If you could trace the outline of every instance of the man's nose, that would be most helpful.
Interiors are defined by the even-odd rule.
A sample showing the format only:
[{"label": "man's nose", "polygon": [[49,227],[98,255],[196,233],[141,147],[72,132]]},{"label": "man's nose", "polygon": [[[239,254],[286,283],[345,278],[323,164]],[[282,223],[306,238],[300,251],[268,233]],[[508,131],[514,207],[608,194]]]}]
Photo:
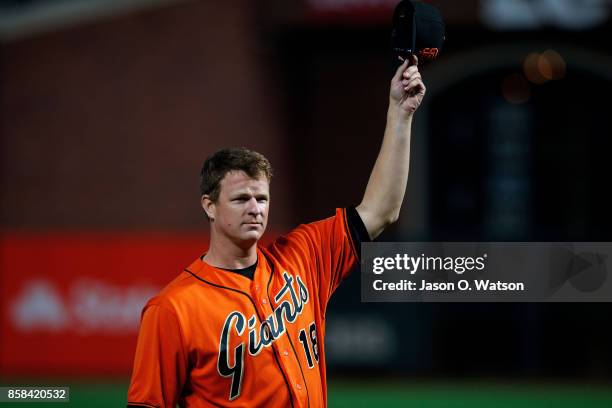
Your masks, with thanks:
[{"label": "man's nose", "polygon": [[257,199],[254,197],[253,197],[248,201],[248,205],[247,210],[249,214],[259,214],[261,211],[258,204]]}]

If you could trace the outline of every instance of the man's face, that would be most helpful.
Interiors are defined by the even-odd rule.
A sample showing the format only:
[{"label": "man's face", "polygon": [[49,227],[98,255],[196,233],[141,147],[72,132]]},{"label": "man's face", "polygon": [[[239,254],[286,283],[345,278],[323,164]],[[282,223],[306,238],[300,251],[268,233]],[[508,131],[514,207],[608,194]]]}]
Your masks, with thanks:
[{"label": "man's face", "polygon": [[220,182],[220,193],[217,201],[213,203],[204,196],[202,204],[210,218],[214,220],[211,225],[216,234],[228,239],[243,248],[249,247],[258,241],[263,234],[267,225],[270,198],[269,193],[269,183],[265,177],[252,178],[242,171],[229,171]]}]

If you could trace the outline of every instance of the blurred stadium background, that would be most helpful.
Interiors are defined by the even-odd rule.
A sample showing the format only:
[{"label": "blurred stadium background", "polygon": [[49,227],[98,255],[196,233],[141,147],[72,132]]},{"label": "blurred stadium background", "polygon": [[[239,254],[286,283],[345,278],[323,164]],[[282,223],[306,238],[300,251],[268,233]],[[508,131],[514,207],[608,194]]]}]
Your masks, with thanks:
[{"label": "blurred stadium background", "polygon": [[[383,135],[389,78],[389,24],[395,0],[254,0],[212,1],[166,0],[1,0],[0,5],[0,163],[1,215],[0,248],[0,385],[70,385],[72,407],[124,406],[141,308],[145,301],[207,247],[207,224],[199,209],[198,176],[202,159],[223,146],[244,146],[263,152],[274,164],[273,201],[268,239],[300,223],[331,215],[334,207],[358,204]],[[428,96],[415,121],[410,179],[402,217],[380,240],[493,241],[612,241],[610,182],[611,132],[609,107],[612,88],[611,2],[607,0],[430,0],[444,13],[448,37],[439,59],[421,70],[428,88]],[[611,303],[419,304],[360,304],[359,279],[355,273],[332,298],[326,341],[330,383],[329,400],[331,407],[388,406],[451,407],[612,407]]]}]

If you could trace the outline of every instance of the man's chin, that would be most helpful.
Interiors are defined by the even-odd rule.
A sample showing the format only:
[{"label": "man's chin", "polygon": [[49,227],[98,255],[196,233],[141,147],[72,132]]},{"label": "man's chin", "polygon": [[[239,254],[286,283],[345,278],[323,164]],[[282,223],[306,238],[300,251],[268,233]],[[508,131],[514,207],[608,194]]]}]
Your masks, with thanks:
[{"label": "man's chin", "polygon": [[242,240],[246,242],[250,242],[252,244],[256,243],[263,235],[263,230],[259,229],[260,230],[253,230],[246,232],[241,236]]}]

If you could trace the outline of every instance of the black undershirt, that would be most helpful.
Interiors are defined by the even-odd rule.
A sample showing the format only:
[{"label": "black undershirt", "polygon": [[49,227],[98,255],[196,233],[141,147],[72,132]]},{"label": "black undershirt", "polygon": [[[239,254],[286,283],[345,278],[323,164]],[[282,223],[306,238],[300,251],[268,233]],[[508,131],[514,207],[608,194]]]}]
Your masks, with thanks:
[{"label": "black undershirt", "polygon": [[233,269],[219,268],[221,269],[232,272],[237,273],[246,277],[250,279],[251,280],[253,280],[255,271],[257,266],[257,261],[252,265],[250,266],[245,268]]},{"label": "black undershirt", "polygon": [[[361,246],[361,242],[369,242],[370,238],[366,228],[361,218],[355,208],[349,207],[347,210],[347,222],[350,233],[358,253],[358,257],[361,258],[360,250]],[[257,266],[257,260],[254,264],[246,268],[232,269],[221,268],[221,269],[242,275],[253,281],[255,271]]]},{"label": "black undershirt", "polygon": [[348,228],[355,246],[359,260],[361,259],[361,242],[370,242],[371,240],[368,232],[359,214],[356,209],[352,207],[348,207],[346,210]]}]

